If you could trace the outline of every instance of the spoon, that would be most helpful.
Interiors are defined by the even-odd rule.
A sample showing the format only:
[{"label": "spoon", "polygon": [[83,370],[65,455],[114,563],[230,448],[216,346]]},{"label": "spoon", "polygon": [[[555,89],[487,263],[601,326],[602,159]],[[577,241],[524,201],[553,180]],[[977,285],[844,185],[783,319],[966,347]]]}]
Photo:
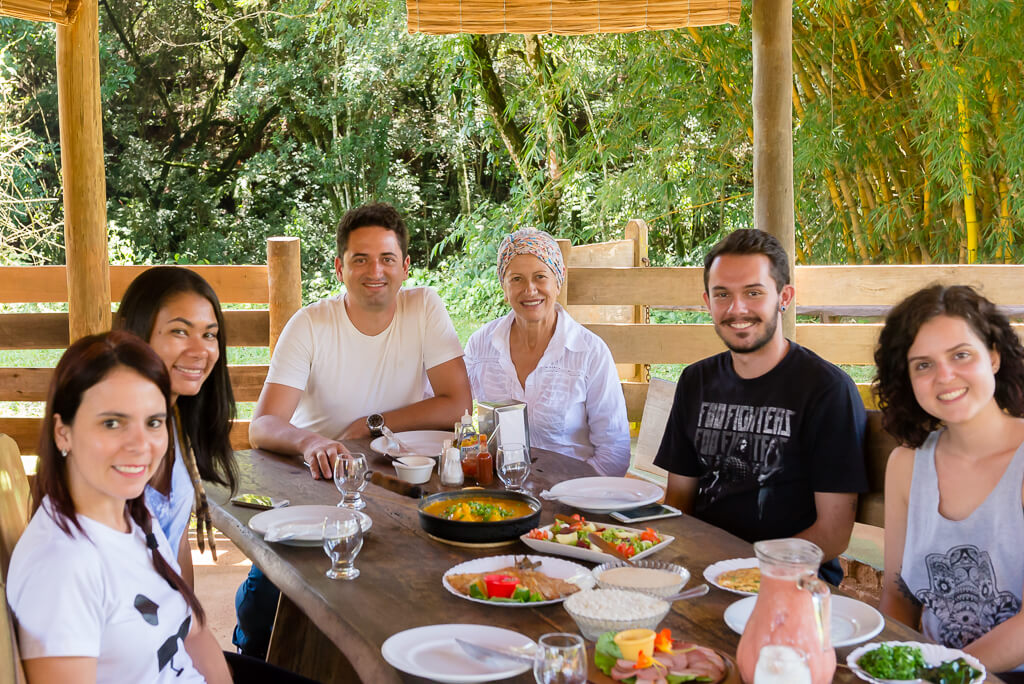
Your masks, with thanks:
[{"label": "spoon", "polygon": [[667,602],[671,603],[678,600],[682,600],[694,598],[706,595],[709,592],[710,588],[708,584],[705,583],[684,591],[662,598]]}]

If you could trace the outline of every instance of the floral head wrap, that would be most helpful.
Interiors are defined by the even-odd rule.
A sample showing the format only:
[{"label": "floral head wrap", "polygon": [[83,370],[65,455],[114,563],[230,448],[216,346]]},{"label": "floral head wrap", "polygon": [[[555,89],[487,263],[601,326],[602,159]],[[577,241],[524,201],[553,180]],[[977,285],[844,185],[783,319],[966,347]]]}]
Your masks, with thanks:
[{"label": "floral head wrap", "polygon": [[498,249],[497,270],[499,281],[503,283],[505,273],[509,264],[514,257],[527,254],[535,256],[553,272],[559,288],[563,286],[565,279],[565,267],[561,252],[555,239],[546,232],[533,228],[524,228],[505,236]]}]

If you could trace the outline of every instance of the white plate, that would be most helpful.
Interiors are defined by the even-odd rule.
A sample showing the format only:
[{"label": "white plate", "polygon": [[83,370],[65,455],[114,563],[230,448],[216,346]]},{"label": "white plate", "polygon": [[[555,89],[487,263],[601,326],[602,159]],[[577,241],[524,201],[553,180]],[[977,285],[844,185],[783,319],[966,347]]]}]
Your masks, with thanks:
[{"label": "white plate", "polygon": [[509,678],[531,670],[530,664],[501,660],[480,661],[467,654],[456,642],[456,637],[480,645],[498,648],[535,647],[533,640],[517,632],[492,626],[471,624],[441,624],[409,629],[391,636],[382,644],[381,651],[383,657],[390,665],[406,673],[444,683],[461,684],[492,681]]},{"label": "white plate", "polygon": [[[395,436],[415,454],[435,458],[441,455],[444,440],[454,440],[454,433],[447,431],[427,430],[396,432]],[[387,449],[387,438],[380,436],[371,441],[370,447],[373,451],[394,458],[406,455],[412,455],[407,452],[397,453],[390,453]]]},{"label": "white plate", "polygon": [[756,567],[758,567],[759,563],[757,558],[742,558],[725,560],[717,562],[709,566],[704,570],[703,575],[706,581],[723,590],[745,596],[756,596],[756,592],[748,592],[724,586],[718,583],[717,578],[722,574],[734,570]]},{"label": "white plate", "polygon": [[656,484],[635,478],[615,477],[586,477],[562,481],[547,490],[553,495],[557,495],[562,503],[590,513],[606,513],[619,510],[627,510],[659,501],[664,495],[663,489]]},{"label": "white plate", "polygon": [[[473,573],[483,573],[513,566],[523,556],[503,555],[475,559],[457,565],[448,570],[442,578],[443,586],[452,594],[463,599],[492,606],[507,607],[532,607],[560,603],[564,598],[525,603],[500,601],[496,602],[472,597],[460,593],[449,584],[447,577],[454,574]],[[563,559],[546,556],[532,556],[526,556],[532,561],[541,561],[541,566],[535,569],[553,578],[564,579],[577,578],[571,582],[583,589],[592,588],[595,583],[593,576],[589,570],[583,566]]]},{"label": "white plate", "polygon": [[[844,596],[832,595],[831,600],[831,638],[833,647],[838,648],[855,645],[876,636],[884,626],[884,619],[878,611],[866,603]],[[738,634],[742,634],[758,597],[751,596],[732,603],[725,611],[724,619],[727,625]]]},{"label": "white plate", "polygon": [[[325,516],[331,520],[340,519],[348,519],[354,514],[359,515],[360,523],[364,535],[369,532],[372,526],[372,520],[366,513],[325,505],[301,505],[263,511],[255,515],[248,522],[250,529],[264,536],[271,526],[277,524],[290,524],[313,525],[323,522]],[[319,535],[306,534],[280,543],[296,546],[320,546],[323,538]]]},{"label": "white plate", "polygon": [[[526,533],[519,537],[527,546],[539,552],[552,554],[597,563],[603,563],[613,560],[619,560],[618,557],[603,552],[594,548],[585,548],[563,544],[550,540],[542,540],[530,538]],[[642,559],[666,547],[674,541],[674,537],[659,532],[662,542],[630,558],[633,560]],[[617,525],[610,525],[598,524],[599,527],[611,527],[637,533],[641,533],[645,530]],[[549,530],[552,525],[548,525],[539,529]]]},{"label": "white plate", "polygon": [[847,657],[846,662],[849,668],[861,679],[869,682],[878,683],[884,681],[875,678],[864,671],[856,662],[868,652],[876,649],[884,643],[891,646],[901,645],[918,647],[927,665],[935,666],[947,661],[962,657],[972,666],[981,672],[980,676],[972,680],[970,684],[978,684],[986,679],[986,669],[982,663],[972,656],[967,654],[960,650],[946,647],[941,645],[930,643],[889,641],[887,642],[867,644],[852,651]]}]

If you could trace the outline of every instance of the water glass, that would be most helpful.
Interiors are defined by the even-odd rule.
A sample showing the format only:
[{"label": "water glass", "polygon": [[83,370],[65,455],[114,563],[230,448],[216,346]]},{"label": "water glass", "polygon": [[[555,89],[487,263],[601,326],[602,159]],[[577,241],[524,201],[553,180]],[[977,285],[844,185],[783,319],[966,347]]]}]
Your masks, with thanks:
[{"label": "water glass", "polygon": [[585,645],[582,637],[576,634],[566,633],[548,633],[540,637],[534,663],[534,676],[537,684],[584,684],[587,680],[588,664]]},{"label": "water glass", "polygon": [[365,455],[361,453],[351,453],[347,455],[338,455],[334,465],[334,481],[342,497],[337,506],[354,510],[361,510],[366,507],[366,502],[362,499],[361,492],[366,487],[369,475],[368,467]]},{"label": "water glass", "polygon": [[496,471],[499,478],[508,490],[515,491],[522,491],[525,482],[529,474],[530,466],[524,445],[510,443],[501,445],[497,448],[495,461]]},{"label": "water glass", "polygon": [[332,562],[332,566],[326,573],[327,578],[351,580],[359,576],[360,572],[354,565],[354,561],[363,544],[363,537],[360,522],[358,515],[352,514],[350,518],[334,519],[325,518],[323,524],[323,549]]}]

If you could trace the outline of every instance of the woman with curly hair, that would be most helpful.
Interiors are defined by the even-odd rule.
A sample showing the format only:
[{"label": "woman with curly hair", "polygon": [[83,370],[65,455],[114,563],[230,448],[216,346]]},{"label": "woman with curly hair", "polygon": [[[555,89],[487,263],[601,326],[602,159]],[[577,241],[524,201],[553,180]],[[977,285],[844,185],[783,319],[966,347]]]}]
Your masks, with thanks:
[{"label": "woman with curly hair", "polygon": [[1024,616],[1021,611],[1024,588],[1024,420],[1024,348],[1004,315],[971,287],[933,285],[910,296],[889,312],[875,352],[877,371],[874,387],[886,429],[904,444],[893,451],[887,465],[885,487],[885,569],[881,608],[888,616],[923,631],[929,638],[974,655],[993,672],[1021,669],[1024,664]]},{"label": "woman with curly hair", "polygon": [[202,481],[209,480],[235,488],[237,470],[230,442],[230,428],[235,415],[235,404],[228,373],[223,315],[217,295],[203,278],[189,269],[172,266],[158,266],[146,270],[136,277],[126,290],[116,315],[114,327],[130,331],[148,342],[165,364],[171,379],[172,407],[171,424],[173,449],[146,488],[146,502],[168,539],[186,580],[193,585],[193,570],[187,528],[193,509],[197,516],[199,548],[204,551],[204,532],[215,558],[214,538]]}]

